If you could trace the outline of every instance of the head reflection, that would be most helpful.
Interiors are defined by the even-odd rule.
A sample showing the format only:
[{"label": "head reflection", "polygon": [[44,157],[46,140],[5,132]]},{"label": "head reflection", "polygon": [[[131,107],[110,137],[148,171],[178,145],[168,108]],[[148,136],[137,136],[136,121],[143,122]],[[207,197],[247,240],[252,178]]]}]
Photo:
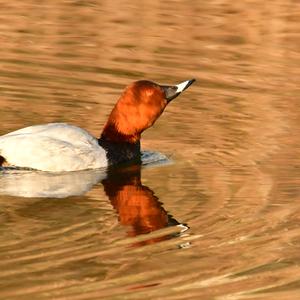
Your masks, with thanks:
[{"label": "head reflection", "polygon": [[[108,171],[108,177],[102,181],[105,191],[112,205],[118,214],[120,223],[125,226],[129,226],[128,235],[131,236],[135,236],[151,232],[169,226],[178,225],[179,223],[169,215],[166,212],[152,190],[141,183],[141,166],[139,164],[119,169],[112,169]],[[169,236],[166,237],[153,239],[152,242],[169,238]]]}]

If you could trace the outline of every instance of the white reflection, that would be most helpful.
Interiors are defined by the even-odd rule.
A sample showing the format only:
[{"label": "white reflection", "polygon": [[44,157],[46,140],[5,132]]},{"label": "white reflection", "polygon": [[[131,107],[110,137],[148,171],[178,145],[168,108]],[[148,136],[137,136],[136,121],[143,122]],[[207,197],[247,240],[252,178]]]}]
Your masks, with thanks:
[{"label": "white reflection", "polygon": [[0,173],[0,194],[25,197],[40,197],[63,198],[70,196],[82,195],[91,189],[93,185],[106,177],[106,173],[105,170],[91,170],[75,172],[61,173],[53,173],[33,171],[15,170],[6,170],[1,172]]}]

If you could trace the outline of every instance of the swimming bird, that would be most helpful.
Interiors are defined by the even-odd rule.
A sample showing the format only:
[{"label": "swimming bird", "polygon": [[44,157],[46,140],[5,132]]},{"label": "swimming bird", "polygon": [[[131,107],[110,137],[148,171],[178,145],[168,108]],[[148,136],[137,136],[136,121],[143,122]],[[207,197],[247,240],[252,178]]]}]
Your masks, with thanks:
[{"label": "swimming bird", "polygon": [[122,94],[110,114],[99,139],[95,138],[84,129],[64,123],[53,123],[31,126],[11,132],[0,137],[0,166],[12,166],[20,168],[28,168],[42,171],[57,172],[63,172],[102,168],[108,166],[139,159],[140,155],[140,140],[142,132],[152,126],[165,109],[168,103],[189,87],[196,79],[191,79],[172,86],[161,85],[145,80],[136,81],[129,85]]}]

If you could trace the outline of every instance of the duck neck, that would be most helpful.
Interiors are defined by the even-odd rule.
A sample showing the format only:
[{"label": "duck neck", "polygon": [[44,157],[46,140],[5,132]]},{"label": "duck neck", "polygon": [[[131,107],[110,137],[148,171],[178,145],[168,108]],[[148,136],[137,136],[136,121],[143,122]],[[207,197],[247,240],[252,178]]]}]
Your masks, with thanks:
[{"label": "duck neck", "polygon": [[107,139],[103,134],[99,140],[98,138],[98,142],[100,146],[106,150],[107,156],[108,162],[109,160],[109,165],[113,165],[129,161],[133,161],[140,162],[141,156],[140,147],[140,143],[139,139],[138,141],[134,143],[126,142],[117,142]]}]

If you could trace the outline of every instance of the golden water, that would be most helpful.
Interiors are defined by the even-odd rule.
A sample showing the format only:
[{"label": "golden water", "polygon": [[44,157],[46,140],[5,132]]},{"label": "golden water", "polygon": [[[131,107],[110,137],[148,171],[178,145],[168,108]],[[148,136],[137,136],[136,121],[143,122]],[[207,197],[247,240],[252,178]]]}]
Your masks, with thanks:
[{"label": "golden water", "polygon": [[170,162],[140,168],[135,166],[105,174],[101,171],[85,172],[64,176],[40,174],[1,174],[0,182],[0,299],[57,299],[61,300],[110,299],[300,299],[300,140],[299,136],[300,114],[300,2],[291,0],[265,1],[130,1],[72,0],[18,1],[1,2],[0,31],[0,134],[28,125],[50,122],[66,122],[83,127],[98,136],[113,105],[124,87],[134,80],[143,79],[169,84],[196,77],[197,82],[170,104],[157,123],[143,135],[143,148],[168,155]]}]

